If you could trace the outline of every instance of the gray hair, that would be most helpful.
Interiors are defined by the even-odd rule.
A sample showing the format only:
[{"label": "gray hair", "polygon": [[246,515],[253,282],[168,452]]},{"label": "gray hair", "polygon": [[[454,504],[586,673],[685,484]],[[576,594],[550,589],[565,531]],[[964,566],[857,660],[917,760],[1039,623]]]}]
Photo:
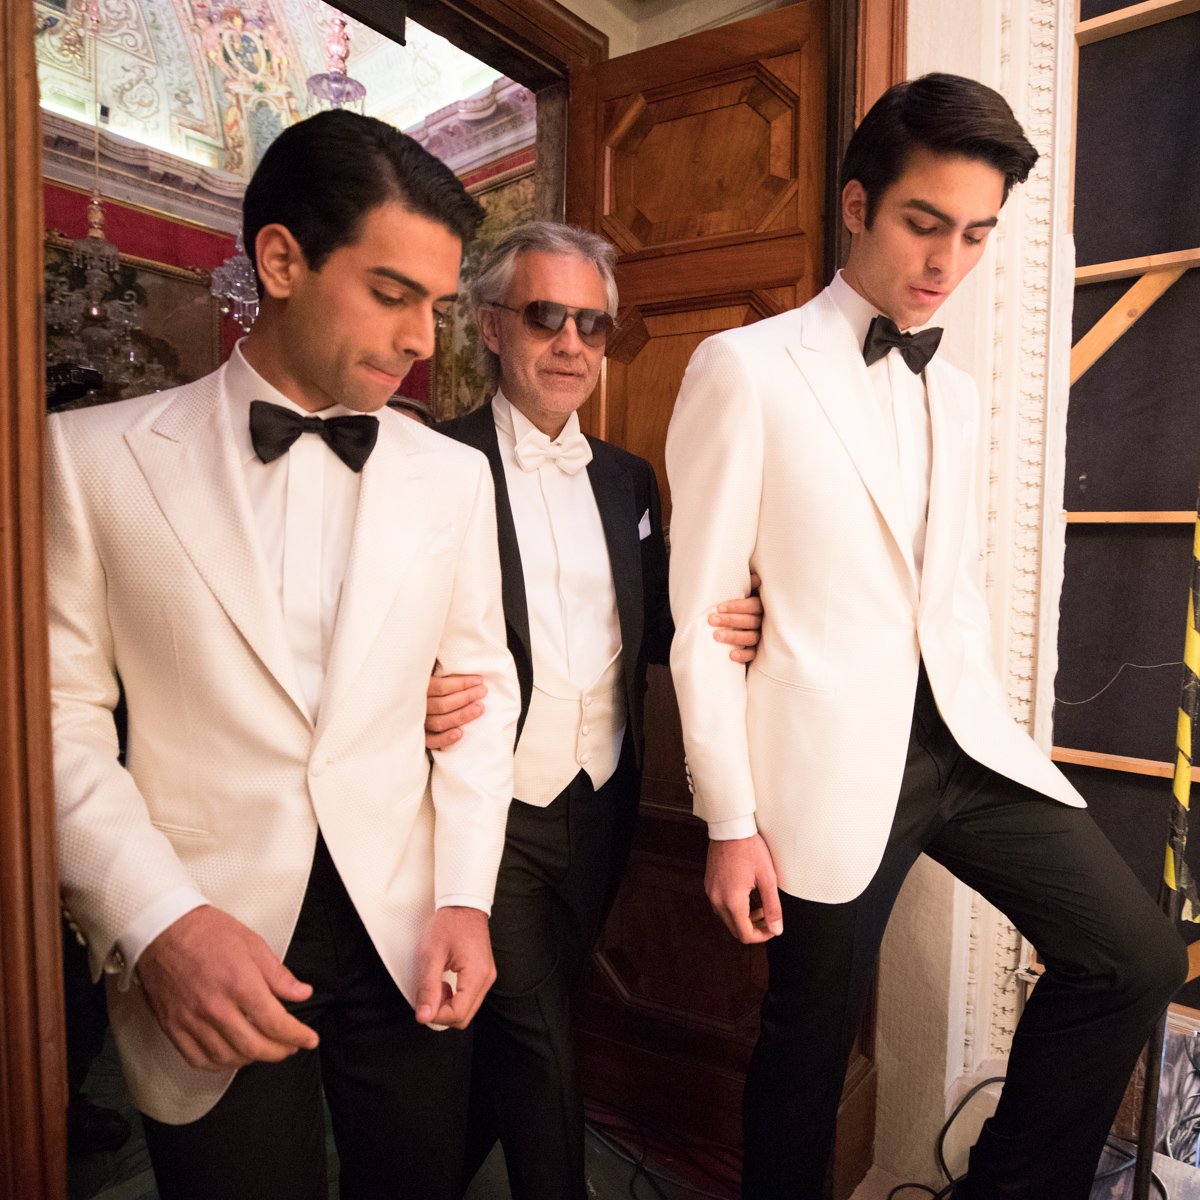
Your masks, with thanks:
[{"label": "gray hair", "polygon": [[[477,324],[481,306],[502,303],[514,274],[517,260],[522,254],[535,252],[580,258],[595,267],[604,285],[606,298],[606,311],[615,318],[618,306],[618,294],[615,276],[615,249],[607,239],[578,227],[541,220],[537,220],[518,226],[503,236],[486,254],[470,286],[470,298]],[[499,379],[499,359],[480,339],[479,350],[482,364],[493,380]]]}]

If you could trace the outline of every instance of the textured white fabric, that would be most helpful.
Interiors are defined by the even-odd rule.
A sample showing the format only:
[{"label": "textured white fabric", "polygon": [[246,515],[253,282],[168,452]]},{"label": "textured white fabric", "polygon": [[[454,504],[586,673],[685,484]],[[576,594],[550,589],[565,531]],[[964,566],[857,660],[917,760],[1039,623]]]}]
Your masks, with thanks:
[{"label": "textured white fabric", "polygon": [[[892,440],[905,513],[905,524],[911,535],[914,561],[919,584],[923,562],[926,533],[932,448],[928,403],[924,378],[909,369],[898,350],[894,348],[866,369],[874,395],[875,411]],[[880,314],[876,308],[849,285],[839,270],[829,286],[829,295],[848,324],[858,345],[863,346],[871,321]],[[850,394],[846,401],[852,403],[865,398]],[[914,327],[913,333],[925,327]]]},{"label": "textured white fabric", "polygon": [[[282,620],[278,589],[260,545],[218,372],[194,384],[155,396],[53,416],[48,420],[48,550],[54,750],[64,902],[87,941],[94,969],[120,970],[116,945],[133,922],[177,890],[192,888],[261,934],[278,957],[285,954],[305,888],[319,824],[354,904],[389,970],[412,1000],[418,943],[437,904],[467,895],[487,909],[503,844],[518,698],[502,613],[492,480],[484,456],[385,409],[376,450],[366,465],[318,720],[313,725]],[[233,1074],[192,1071],[161,1032],[139,988],[110,992],[110,1018],[136,1105],[171,1124],[197,1119],[213,1105]],[[435,661],[452,673],[481,674],[490,690],[487,710],[450,754],[434,752],[432,770],[424,746],[425,691]],[[128,770],[119,766],[113,717],[119,674],[129,703]]]},{"label": "textured white fabric", "polygon": [[[1067,804],[1083,805],[1077,792],[1011,718],[995,667],[983,579],[984,490],[976,470],[981,404],[970,378],[936,357],[925,371],[933,442],[928,525],[920,589],[907,510],[889,442],[870,413],[872,389],[856,338],[827,291],[800,309],[706,339],[688,365],[668,434],[665,456],[673,498],[671,596],[676,628],[671,660],[697,814],[718,831],[727,822],[753,820],[769,845],[784,891],[829,904],[852,900],[873,876],[886,843],[904,765],[919,663],[923,658],[940,711],[964,752],[1000,773]],[[712,637],[707,615],[723,597],[747,593],[751,569],[760,573],[766,618],[756,659],[747,670],[733,663]]]}]

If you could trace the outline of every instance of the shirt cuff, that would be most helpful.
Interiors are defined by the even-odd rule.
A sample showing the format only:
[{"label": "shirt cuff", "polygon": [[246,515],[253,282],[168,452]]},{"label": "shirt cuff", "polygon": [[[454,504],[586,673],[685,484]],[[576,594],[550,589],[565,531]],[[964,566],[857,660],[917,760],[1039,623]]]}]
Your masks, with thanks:
[{"label": "shirt cuff", "polygon": [[466,907],[478,909],[490,916],[491,908],[491,902],[475,895],[463,894],[451,894],[437,898],[434,908],[439,910],[446,907]]},{"label": "shirt cuff", "polygon": [[755,818],[752,814],[744,816],[708,823],[708,835],[711,840],[718,841],[742,839],[755,836],[758,832]]},{"label": "shirt cuff", "polygon": [[192,910],[210,903],[196,888],[183,886],[166,893],[142,912],[118,939],[116,946],[116,960],[119,965],[118,989],[123,991],[128,989],[140,956],[153,940],[169,926]]}]

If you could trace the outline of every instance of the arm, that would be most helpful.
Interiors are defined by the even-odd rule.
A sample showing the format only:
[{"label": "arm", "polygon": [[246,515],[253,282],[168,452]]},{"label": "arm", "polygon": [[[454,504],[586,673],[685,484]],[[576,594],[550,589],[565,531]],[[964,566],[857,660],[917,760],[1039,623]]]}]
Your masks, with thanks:
[{"label": "arm", "polygon": [[723,839],[754,835],[755,798],[746,732],[747,673],[713,637],[709,616],[727,596],[745,596],[750,592],[751,559],[757,539],[763,463],[762,421],[751,375],[724,341],[710,338],[696,351],[685,375],[668,432],[665,457],[673,498],[670,598],[677,628],[670,661],[682,720],[685,750],[692,778],[695,813],[710,825],[710,835]]},{"label": "arm", "polygon": [[[468,520],[457,558],[456,575],[436,660],[448,675],[475,674],[487,689],[488,703],[456,748],[432,750],[431,790],[435,812],[434,871],[436,915],[422,943],[420,982],[418,986],[418,1019],[460,1027],[469,1021],[494,975],[486,928],[512,793],[512,753],[519,702],[516,673],[506,639],[492,481],[485,459],[479,456]],[[457,987],[451,997],[443,992],[441,978],[446,970],[458,972]]]},{"label": "arm", "polygon": [[114,641],[108,618],[108,577],[92,535],[84,492],[74,468],[64,424],[52,418],[48,423],[47,532],[53,732],[61,873],[65,905],[87,938],[94,971],[120,972],[119,986],[128,987],[136,967],[155,1017],[188,1063],[195,1067],[225,1068],[258,1059],[276,1060],[316,1041],[316,1034],[287,1014],[277,998],[303,999],[308,993],[251,930],[206,903],[166,839],[151,824],[146,804],[133,777],[119,762],[113,710],[119,692]]}]

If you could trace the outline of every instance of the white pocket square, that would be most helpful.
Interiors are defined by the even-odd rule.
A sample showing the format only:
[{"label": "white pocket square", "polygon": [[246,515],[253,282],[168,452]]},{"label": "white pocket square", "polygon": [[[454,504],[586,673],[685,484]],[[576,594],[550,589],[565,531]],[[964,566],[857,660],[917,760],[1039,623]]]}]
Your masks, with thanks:
[{"label": "white pocket square", "polygon": [[639,540],[644,540],[650,536],[651,530],[649,509],[643,513],[638,525]]}]

